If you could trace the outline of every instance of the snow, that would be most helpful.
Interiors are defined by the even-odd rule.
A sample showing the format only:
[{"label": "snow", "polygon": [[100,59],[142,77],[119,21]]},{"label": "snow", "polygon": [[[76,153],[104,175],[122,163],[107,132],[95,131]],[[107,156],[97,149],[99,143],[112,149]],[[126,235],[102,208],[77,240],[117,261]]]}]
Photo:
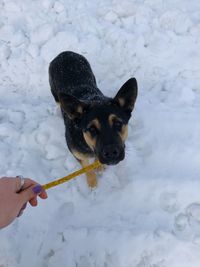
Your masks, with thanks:
[{"label": "snow", "polygon": [[99,177],[99,187],[92,191],[87,187],[84,175],[50,191],[48,200],[40,202],[37,208],[27,208],[26,212],[9,227],[0,231],[0,267],[51,267],[55,266],[80,267],[199,267],[200,229],[200,178],[200,124],[199,120],[200,104],[200,2],[183,0],[125,0],[93,1],[65,0],[8,1],[0,0],[0,163],[0,175],[22,175],[35,179],[43,184],[81,168],[66,148],[64,136],[64,125],[60,112],[51,95],[48,80],[48,64],[61,51],[72,50],[85,56],[90,62],[100,88],[107,96],[114,96],[122,84],[132,76],[137,78],[139,86],[139,94],[135,109],[129,125],[129,135],[125,160],[116,166],[108,167]]}]

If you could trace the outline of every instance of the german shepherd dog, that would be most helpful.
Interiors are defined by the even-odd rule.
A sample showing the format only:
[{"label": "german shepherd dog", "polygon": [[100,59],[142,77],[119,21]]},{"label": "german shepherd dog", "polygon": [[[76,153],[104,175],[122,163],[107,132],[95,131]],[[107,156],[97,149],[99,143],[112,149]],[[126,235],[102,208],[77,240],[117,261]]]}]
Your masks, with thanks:
[{"label": "german shepherd dog", "polygon": [[[120,89],[114,98],[107,97],[98,89],[95,77],[88,61],[83,56],[73,52],[67,51],[60,54],[50,63],[49,70],[49,79],[51,90],[56,102],[60,104],[65,126],[65,135],[67,144],[69,149],[74,156],[81,164],[84,167],[89,164],[89,158],[94,157],[98,159],[102,164],[115,165],[124,159],[125,155],[125,141],[128,135],[128,124],[137,96],[137,82],[135,78],[130,78]],[[87,182],[90,187],[95,187],[97,184],[96,174],[92,171],[87,174]]]}]

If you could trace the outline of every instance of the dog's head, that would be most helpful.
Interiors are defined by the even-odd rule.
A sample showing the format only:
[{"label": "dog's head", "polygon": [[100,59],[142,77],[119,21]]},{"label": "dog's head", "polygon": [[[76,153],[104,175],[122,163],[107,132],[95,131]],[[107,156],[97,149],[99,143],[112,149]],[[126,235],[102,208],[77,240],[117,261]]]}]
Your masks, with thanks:
[{"label": "dog's head", "polygon": [[60,98],[61,106],[70,119],[74,121],[78,128],[82,130],[84,139],[87,144],[94,152],[94,153],[102,164],[113,165],[124,159],[125,153],[125,141],[128,135],[128,124],[137,96],[137,82],[135,78],[131,78],[122,86],[114,98],[108,98],[102,102],[87,103],[79,100],[73,96],[64,94],[60,94]]}]

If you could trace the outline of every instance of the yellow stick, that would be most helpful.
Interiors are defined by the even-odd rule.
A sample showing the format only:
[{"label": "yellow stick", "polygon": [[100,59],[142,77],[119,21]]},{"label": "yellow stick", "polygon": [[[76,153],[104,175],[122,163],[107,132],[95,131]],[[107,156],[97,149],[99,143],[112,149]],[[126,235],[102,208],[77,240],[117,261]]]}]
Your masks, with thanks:
[{"label": "yellow stick", "polygon": [[94,163],[87,166],[66,176],[57,180],[53,181],[42,186],[46,191],[48,189],[54,187],[58,185],[66,182],[76,177],[77,176],[89,171],[90,171],[101,166],[101,164],[98,160],[94,162]]}]

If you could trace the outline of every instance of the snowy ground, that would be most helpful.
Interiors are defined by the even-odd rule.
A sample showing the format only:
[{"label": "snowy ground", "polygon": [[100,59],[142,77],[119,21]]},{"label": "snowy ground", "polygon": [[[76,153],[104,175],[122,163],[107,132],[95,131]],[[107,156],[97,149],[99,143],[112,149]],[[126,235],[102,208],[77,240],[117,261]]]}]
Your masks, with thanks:
[{"label": "snowy ground", "polygon": [[200,136],[200,0],[194,0],[111,0],[96,1],[82,0],[32,0],[0,0],[0,175],[13,175],[22,174],[37,180],[43,184],[79,168],[78,164],[68,151],[65,144],[63,121],[50,93],[47,72],[49,62],[59,53],[64,50],[71,50],[85,55],[91,63],[100,88],[107,95],[114,96],[118,89],[129,77],[134,76],[139,80],[139,95],[134,113],[130,123],[126,160],[114,167],[109,167],[99,179],[99,187],[92,192],[87,188],[84,176],[49,191],[48,201],[41,201],[38,208],[29,208],[24,215],[9,227],[0,231],[0,267],[142,267],[200,267]]}]

